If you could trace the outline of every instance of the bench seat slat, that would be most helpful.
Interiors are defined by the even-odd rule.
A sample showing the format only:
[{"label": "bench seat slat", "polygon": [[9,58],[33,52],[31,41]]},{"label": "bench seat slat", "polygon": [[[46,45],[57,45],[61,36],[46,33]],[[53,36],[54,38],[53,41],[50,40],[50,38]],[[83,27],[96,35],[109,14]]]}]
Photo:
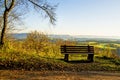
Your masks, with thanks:
[{"label": "bench seat slat", "polygon": [[[88,51],[88,49],[67,49],[65,50],[80,50],[83,51],[81,50],[85,51],[84,50]],[[95,50],[93,49],[89,49],[90,50]],[[64,50],[64,49],[60,49],[63,50]]]},{"label": "bench seat slat", "polygon": [[87,53],[86,52],[78,53],[68,52],[70,53],[61,53],[64,54],[95,54],[91,52]]},{"label": "bench seat slat", "polygon": [[[88,46],[66,46],[69,47],[88,47]],[[61,46],[61,47],[65,47],[63,46],[65,45]],[[93,47],[94,46],[90,46],[89,47]]]},{"label": "bench seat slat", "polygon": [[[71,47],[67,46],[67,48],[88,48],[88,46],[84,46],[86,47],[82,46],[77,47],[75,46],[76,47]],[[66,46],[61,46],[61,48],[64,48]],[[89,46],[89,48],[93,48],[93,46]]]},{"label": "bench seat slat", "polygon": [[60,52],[63,53],[95,53],[93,52]]},{"label": "bench seat slat", "polygon": [[[79,48],[63,48],[60,50],[65,50],[63,49],[70,50],[88,50],[88,48],[81,48],[83,49]],[[95,50],[93,48],[89,48],[89,50]]]},{"label": "bench seat slat", "polygon": [[[67,50],[68,49],[88,49],[88,47],[72,47],[74,48],[70,47],[66,47]],[[89,49],[95,49],[93,47],[89,47]],[[64,49],[65,47],[61,47],[61,49]]]}]

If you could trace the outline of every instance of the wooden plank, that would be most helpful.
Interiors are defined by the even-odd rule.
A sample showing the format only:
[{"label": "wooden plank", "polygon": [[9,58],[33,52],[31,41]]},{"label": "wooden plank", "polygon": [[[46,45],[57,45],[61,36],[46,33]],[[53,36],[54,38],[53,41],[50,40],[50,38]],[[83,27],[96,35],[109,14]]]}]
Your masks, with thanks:
[{"label": "wooden plank", "polygon": [[[72,49],[70,50],[88,50],[88,48],[61,48],[61,50],[65,50],[64,49],[68,50]],[[93,50],[93,48],[89,48],[89,50]]]},{"label": "wooden plank", "polygon": [[70,51],[73,52],[71,51],[76,52],[74,51],[79,52],[83,52],[81,51],[86,52],[94,52],[94,50],[89,50],[91,51],[85,50],[66,50],[68,51],[61,50],[61,52],[66,52]]},{"label": "wooden plank", "polygon": [[[88,49],[66,49],[66,51],[88,51]],[[94,51],[94,49],[90,49],[89,51]],[[64,51],[64,49],[61,49],[61,51]]]},{"label": "wooden plank", "polygon": [[85,50],[90,51],[95,49],[88,49],[90,50],[86,49],[60,49],[63,50]]},{"label": "wooden plank", "polygon": [[95,54],[91,52],[92,53],[88,53],[85,52],[81,53],[61,53],[64,54]]},{"label": "wooden plank", "polygon": [[[83,49],[87,49],[88,47],[88,46],[86,47],[69,47],[67,45],[66,48],[74,49],[73,48]],[[88,48],[92,49],[95,48],[91,46],[91,47]],[[61,47],[61,49],[65,47],[66,46],[63,47]]]},{"label": "wooden plank", "polygon": [[[68,47],[66,46],[66,48],[71,49],[89,49],[87,48],[92,49],[95,47]],[[65,47],[61,47],[61,49],[65,48]]]},{"label": "wooden plank", "polygon": [[[88,47],[88,46],[65,46],[67,47]],[[94,46],[90,46],[89,47],[93,47]],[[64,47],[64,46],[60,46],[63,47]]]},{"label": "wooden plank", "polygon": [[[72,48],[66,47],[66,49],[88,49],[88,48],[89,47],[83,48],[84,47],[78,48]],[[94,48],[89,48],[89,49],[93,49]],[[60,48],[63,49],[65,48]]]},{"label": "wooden plank", "polygon": [[95,53],[93,52],[60,52],[63,53]]},{"label": "wooden plank", "polygon": [[61,53],[67,53],[72,52],[70,53],[74,52],[72,53],[78,53],[87,52],[87,53],[91,52],[94,53],[94,51],[88,51],[90,52],[87,51],[65,51],[67,52],[61,51]]},{"label": "wooden plank", "polygon": [[[92,46],[66,46],[69,47],[94,47]],[[65,46],[60,46],[63,47]]]},{"label": "wooden plank", "polygon": [[94,47],[92,46],[61,46],[61,53],[65,53],[63,54],[68,53],[94,53]]},{"label": "wooden plank", "polygon": [[[88,50],[88,48],[61,48],[61,50],[65,50],[63,49],[70,50]],[[94,50],[90,48],[89,50]]]}]

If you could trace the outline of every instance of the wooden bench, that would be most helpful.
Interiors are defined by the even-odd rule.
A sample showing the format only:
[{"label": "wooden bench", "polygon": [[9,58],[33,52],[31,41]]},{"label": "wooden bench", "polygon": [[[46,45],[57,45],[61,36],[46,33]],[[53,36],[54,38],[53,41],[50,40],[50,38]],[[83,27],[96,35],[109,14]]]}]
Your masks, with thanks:
[{"label": "wooden bench", "polygon": [[87,45],[89,46],[72,46],[62,45],[61,48],[61,53],[64,54],[65,54],[64,59],[66,61],[68,61],[69,54],[88,54],[88,58],[87,56],[88,61],[93,62],[94,54],[94,47],[92,46]]}]

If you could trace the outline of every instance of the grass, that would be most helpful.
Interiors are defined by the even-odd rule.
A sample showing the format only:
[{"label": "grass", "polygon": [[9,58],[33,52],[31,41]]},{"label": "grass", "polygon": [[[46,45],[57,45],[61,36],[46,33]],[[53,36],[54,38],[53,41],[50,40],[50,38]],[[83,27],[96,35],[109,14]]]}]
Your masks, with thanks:
[{"label": "grass", "polygon": [[[112,49],[103,49],[95,47],[95,53],[94,62],[91,62],[91,63],[87,61],[87,55],[70,55],[68,63],[63,60],[64,56],[65,55],[61,55],[60,50],[60,45],[63,45],[64,43],[77,45],[73,42],[69,41],[68,42],[59,40],[55,42],[49,42],[50,41],[45,38],[45,40],[39,36],[37,38],[33,39],[33,37],[30,37],[22,41],[11,41],[7,44],[1,49],[0,50],[0,74],[0,78],[1,80],[1,76],[3,80],[7,78],[5,77],[9,77],[9,79],[16,79],[21,80],[22,78],[27,79],[31,79],[35,77],[40,77],[38,76],[44,74],[39,72],[45,72],[47,71],[52,72],[50,73],[54,75],[58,73],[55,73],[58,72],[68,72],[68,73],[62,73],[62,74],[65,78],[62,77],[61,79],[66,80],[69,75],[70,77],[68,80],[72,79],[71,75],[68,74],[70,72],[73,72],[72,75],[75,73],[84,72],[94,71],[97,72],[101,71],[106,72],[119,72],[120,70],[120,58],[116,57],[118,56],[112,54],[112,52],[115,54],[117,54],[110,50]],[[77,77],[79,76],[74,74],[73,79],[74,80],[74,76]],[[53,79],[56,78],[57,80],[57,77],[55,77],[60,75],[56,75]],[[51,76],[49,77],[52,77],[49,72],[49,74],[46,74]],[[96,44],[94,45],[100,45],[98,44],[94,43]],[[54,71],[57,71],[55,72],[54,74]],[[87,74],[86,72],[85,76]],[[92,76],[94,75],[93,73]],[[30,76],[29,78],[27,77]],[[93,44],[92,42],[91,44]],[[42,75],[41,77],[43,77]],[[75,79],[77,79],[76,77]],[[43,42],[40,42],[41,41]],[[97,56],[98,55],[100,56]],[[103,57],[100,57],[101,56]],[[64,76],[65,75],[67,76]]]},{"label": "grass", "polygon": [[61,58],[50,58],[46,56],[47,57],[42,57],[37,54],[33,53],[35,54],[29,54],[16,52],[16,53],[14,52],[10,52],[12,53],[0,53],[0,69],[2,70],[6,69],[11,70],[32,70],[30,71],[36,70],[45,71],[43,70],[58,71],[78,71],[76,72],[83,71],[119,71],[120,69],[120,59],[115,58],[114,60],[114,58],[102,57],[96,57],[94,58],[94,62],[91,63],[87,62],[86,56],[77,55],[73,56],[71,54],[70,59],[70,61],[69,62],[65,62],[62,55]]},{"label": "grass", "polygon": [[4,52],[0,52],[0,79],[3,80],[11,79],[12,80],[49,80],[89,80],[95,80],[99,79],[110,80],[114,79],[119,80],[120,78],[120,59],[118,58],[112,58],[104,56],[103,57],[95,56],[94,58],[94,62],[91,63],[87,61],[87,56],[85,55],[70,55],[70,59],[69,62],[65,62],[64,59],[63,61],[64,55],[55,56],[54,54],[50,54],[54,56],[48,57],[50,56],[46,54],[46,56],[41,56],[42,54],[31,53],[27,53],[16,51],[8,51]]}]

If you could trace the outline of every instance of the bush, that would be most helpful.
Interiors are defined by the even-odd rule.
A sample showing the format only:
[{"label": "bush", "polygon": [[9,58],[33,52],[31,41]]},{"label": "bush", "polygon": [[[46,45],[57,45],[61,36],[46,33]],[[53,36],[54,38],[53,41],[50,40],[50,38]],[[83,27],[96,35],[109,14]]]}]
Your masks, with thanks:
[{"label": "bush", "polygon": [[32,50],[36,52],[37,53],[39,53],[40,50],[41,52],[45,50],[45,49],[48,45],[49,44],[49,40],[47,36],[47,34],[46,36],[43,32],[39,32],[35,31],[30,33],[27,35],[26,41],[25,39],[23,47],[27,50]]}]

